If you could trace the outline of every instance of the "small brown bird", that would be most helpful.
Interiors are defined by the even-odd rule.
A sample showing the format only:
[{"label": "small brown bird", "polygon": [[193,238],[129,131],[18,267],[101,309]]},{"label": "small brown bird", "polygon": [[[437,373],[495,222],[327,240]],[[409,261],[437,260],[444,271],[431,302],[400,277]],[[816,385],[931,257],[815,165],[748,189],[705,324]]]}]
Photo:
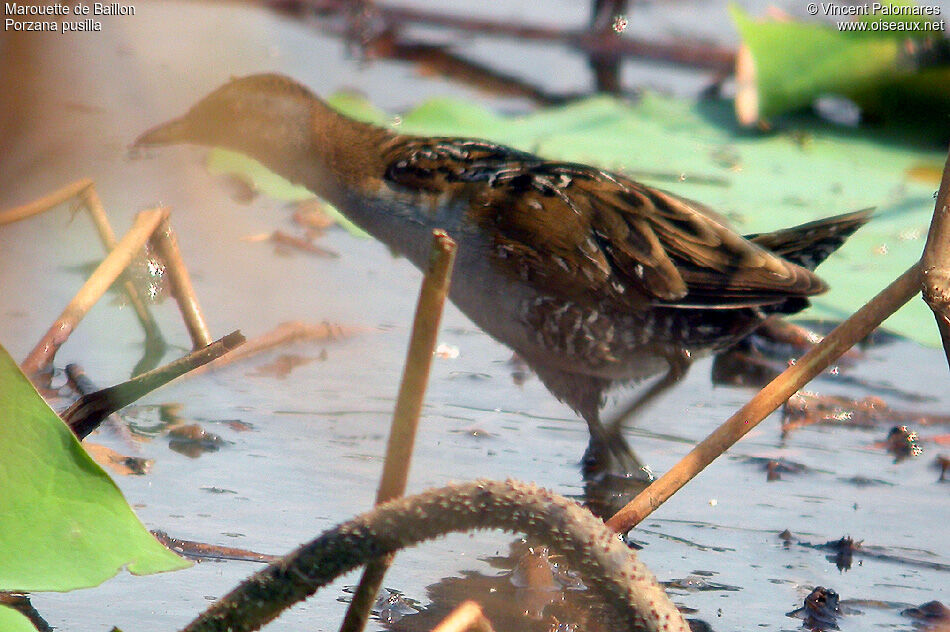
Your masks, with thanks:
[{"label": "small brown bird", "polygon": [[827,288],[811,271],[870,217],[864,210],[772,233],[740,237],[722,218],[700,204],[587,165],[545,160],[532,154],[482,140],[402,135],[340,115],[302,85],[284,76],[268,74],[232,80],[196,104],[184,116],[150,130],[136,141],[136,146],[194,143],[239,150],[330,202],[361,227],[421,268],[426,264],[431,231],[441,227],[460,244],[450,298],[478,327],[519,353],[553,394],[576,410],[589,424],[593,460],[612,453],[629,469],[637,465],[616,430],[604,430],[598,417],[606,389],[613,383],[632,381],[666,371],[666,376],[641,401],[680,379],[695,355],[728,347],[754,330],[770,314],[792,314],[807,306],[807,298]]}]

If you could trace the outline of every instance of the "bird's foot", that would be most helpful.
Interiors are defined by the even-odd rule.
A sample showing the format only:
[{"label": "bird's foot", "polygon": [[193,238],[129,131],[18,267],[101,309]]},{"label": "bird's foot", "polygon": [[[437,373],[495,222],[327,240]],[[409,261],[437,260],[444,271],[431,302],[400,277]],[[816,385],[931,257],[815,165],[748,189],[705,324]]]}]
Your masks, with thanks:
[{"label": "bird's foot", "polygon": [[592,439],[584,455],[582,462],[582,470],[585,482],[585,504],[596,515],[606,520],[636,496],[654,480],[653,474],[633,453],[622,436],[618,433],[612,433],[609,439],[599,441]]}]

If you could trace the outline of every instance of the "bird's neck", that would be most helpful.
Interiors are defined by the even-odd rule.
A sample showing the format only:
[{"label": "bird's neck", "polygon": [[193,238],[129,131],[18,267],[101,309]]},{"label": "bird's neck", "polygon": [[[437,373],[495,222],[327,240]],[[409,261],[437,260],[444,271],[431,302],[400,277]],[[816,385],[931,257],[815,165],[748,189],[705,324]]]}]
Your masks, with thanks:
[{"label": "bird's neck", "polygon": [[[222,132],[228,147],[251,156],[279,175],[304,187],[335,206],[352,221],[397,252],[420,266],[424,264],[433,227],[452,229],[440,215],[456,215],[453,209],[441,209],[424,195],[395,191],[384,183],[386,147],[401,138],[389,130],[349,118],[339,113],[315,96],[309,94],[304,97],[268,96],[262,107],[257,107],[252,116],[238,117],[231,121],[237,128]],[[422,209],[439,210],[444,212],[427,212]]]},{"label": "bird's neck", "polygon": [[302,185],[321,197],[338,206],[349,206],[348,202],[355,196],[365,195],[377,188],[383,172],[379,147],[394,135],[390,131],[343,116],[315,96],[308,103],[289,106],[278,116],[265,121],[249,122],[250,128],[234,137],[239,138],[237,149],[260,161],[271,170],[296,184]]},{"label": "bird's neck", "polygon": [[427,256],[432,229],[421,210],[422,202],[413,195],[396,193],[383,181],[387,166],[385,159],[385,148],[390,142],[397,141],[399,136],[391,131],[342,116],[321,103],[327,111],[315,110],[311,123],[311,129],[314,142],[314,162],[321,166],[304,177],[303,183],[312,191],[335,206],[352,221],[396,252],[408,258],[416,265],[422,266]]}]

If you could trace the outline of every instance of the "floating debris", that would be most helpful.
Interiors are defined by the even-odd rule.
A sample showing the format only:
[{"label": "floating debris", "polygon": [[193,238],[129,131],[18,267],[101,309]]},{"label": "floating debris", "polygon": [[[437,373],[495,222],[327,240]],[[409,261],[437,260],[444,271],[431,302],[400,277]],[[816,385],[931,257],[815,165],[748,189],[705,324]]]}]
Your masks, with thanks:
[{"label": "floating debris", "polygon": [[914,619],[932,627],[927,629],[944,629],[937,626],[950,624],[950,609],[941,602],[936,600],[920,604],[922,605],[905,609],[899,613],[903,616]]},{"label": "floating debris", "polygon": [[246,432],[254,430],[253,424],[237,419],[233,419],[229,420],[220,420],[221,423],[225,423],[230,429],[236,432]]},{"label": "floating debris", "polygon": [[663,585],[669,588],[679,589],[691,592],[725,591],[732,592],[740,591],[741,587],[710,581],[698,574],[692,574],[680,579],[675,579],[668,582],[663,582]]},{"label": "floating debris", "polygon": [[474,425],[454,432],[466,435],[468,437],[481,440],[484,439],[494,438],[496,434],[487,430],[480,426]]},{"label": "floating debris", "polygon": [[530,379],[533,374],[525,361],[515,352],[508,361],[508,365],[512,367],[511,376],[513,383],[518,386],[522,386]]},{"label": "floating debris", "polygon": [[325,211],[325,204],[316,198],[312,198],[296,203],[292,217],[293,221],[298,225],[304,228],[322,232],[336,223],[334,219]]},{"label": "floating debris", "polygon": [[849,477],[839,477],[838,480],[851,485],[858,487],[887,486],[894,486],[895,483],[882,479],[876,478],[872,478],[860,475],[856,475]]},{"label": "floating debris", "polygon": [[199,424],[190,424],[173,428],[168,433],[170,438],[169,447],[174,451],[192,458],[196,458],[206,452],[215,452],[227,442],[219,436],[205,430]]},{"label": "floating debris", "polygon": [[[818,544],[796,539],[787,529],[780,537],[784,540],[786,549],[792,543],[808,548],[820,550],[834,550],[837,555],[828,557],[829,561],[838,562],[838,552],[845,551],[844,556],[858,557],[903,565],[930,569],[945,572],[950,571],[950,565],[932,560],[910,558],[903,554],[907,549],[897,549],[878,546],[865,545],[863,540],[854,542],[849,535],[840,539]],[[925,556],[936,557],[934,553],[926,550],[918,549],[917,553]],[[893,550],[901,552],[890,552]],[[840,560],[844,562],[844,557]],[[859,567],[863,562],[859,562]]]},{"label": "floating debris", "polygon": [[121,475],[132,475],[141,476],[147,474],[155,460],[138,457],[125,456],[105,446],[84,441],[83,447],[96,462],[106,466],[115,473]]},{"label": "floating debris", "polygon": [[923,451],[918,442],[919,438],[916,432],[909,430],[907,426],[902,425],[893,427],[888,434],[885,444],[887,451],[894,455],[896,463],[909,458],[920,456]]},{"label": "floating debris", "polygon": [[786,434],[794,429],[814,424],[837,425],[848,427],[873,428],[898,422],[912,422],[916,425],[926,426],[950,423],[950,416],[930,414],[913,411],[903,411],[890,408],[882,398],[873,396],[855,400],[844,397],[817,394],[802,391],[791,397],[783,407],[782,432]]},{"label": "floating debris", "polygon": [[152,535],[163,544],[180,555],[201,561],[206,560],[225,561],[223,560],[246,561],[264,563],[272,563],[280,559],[280,557],[237,548],[223,546],[175,538],[160,530],[152,530]]},{"label": "floating debris", "polygon": [[378,617],[378,619],[385,623],[392,623],[401,619],[405,616],[418,613],[418,609],[405,598],[402,594],[397,591],[382,588],[378,597],[372,609],[372,613]]},{"label": "floating debris", "polygon": [[744,461],[761,467],[767,474],[767,481],[771,482],[781,480],[783,474],[795,475],[807,472],[810,469],[806,465],[783,458],[776,458],[752,456],[743,459]]},{"label": "floating debris", "polygon": [[274,377],[278,379],[285,379],[295,368],[306,365],[318,360],[320,357],[309,357],[296,354],[280,354],[270,363],[259,366],[255,371],[248,374],[257,377]]},{"label": "floating debris", "polygon": [[[378,592],[374,604],[371,609],[371,614],[384,623],[389,624],[395,624],[408,615],[418,614],[422,609],[418,601],[407,597],[400,591],[393,589],[381,587]],[[355,594],[356,586],[349,585],[343,587],[343,592],[349,595]],[[352,601],[351,597],[345,596],[338,599],[342,602],[347,603]]]},{"label": "floating debris", "polygon": [[805,599],[803,607],[786,614],[786,616],[803,619],[803,627],[816,632],[840,629],[836,622],[840,613],[839,608],[839,595],[833,590],[818,585]]},{"label": "floating debris", "polygon": [[245,205],[249,204],[257,197],[259,193],[252,179],[242,174],[231,173],[219,175],[219,183],[233,201],[240,204]]},{"label": "floating debris", "polygon": [[944,482],[950,480],[950,479],[947,475],[950,470],[950,457],[942,454],[936,457],[935,461],[935,465],[940,469],[941,473],[938,482]]},{"label": "floating debris", "polygon": [[203,491],[206,491],[213,494],[236,494],[237,492],[233,490],[218,487],[214,486],[206,486],[199,488]]},{"label": "floating debris", "polygon": [[442,359],[457,359],[460,355],[460,351],[458,347],[444,343],[439,343],[436,348],[435,353],[435,357]]},{"label": "floating debris", "polygon": [[834,551],[834,555],[830,555],[825,558],[835,564],[839,571],[850,570],[852,565],[854,552],[861,547],[863,540],[856,543],[849,535],[836,540],[827,542],[823,547]]}]

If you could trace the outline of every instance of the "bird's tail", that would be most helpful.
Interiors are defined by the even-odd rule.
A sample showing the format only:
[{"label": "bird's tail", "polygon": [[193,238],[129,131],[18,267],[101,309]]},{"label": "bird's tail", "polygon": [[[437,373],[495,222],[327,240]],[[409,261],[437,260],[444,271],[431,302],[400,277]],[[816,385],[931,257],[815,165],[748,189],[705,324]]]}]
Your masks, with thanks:
[{"label": "bird's tail", "polygon": [[745,235],[747,239],[797,265],[813,270],[831,254],[839,248],[855,231],[866,223],[871,217],[873,209],[864,209],[858,211],[822,219],[797,226],[767,233]]}]

